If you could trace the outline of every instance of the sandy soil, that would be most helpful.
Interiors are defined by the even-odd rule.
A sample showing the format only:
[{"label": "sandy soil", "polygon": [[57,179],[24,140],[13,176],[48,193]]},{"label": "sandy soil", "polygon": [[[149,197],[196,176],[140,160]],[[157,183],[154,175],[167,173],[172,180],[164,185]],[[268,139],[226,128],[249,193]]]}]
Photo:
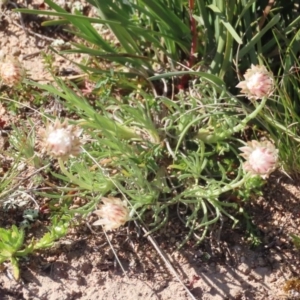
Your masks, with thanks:
[{"label": "sandy soil", "polygon": [[[299,234],[300,190],[292,180],[279,173],[271,177],[269,184],[265,188],[265,196],[253,201],[247,210],[252,214],[253,222],[257,225],[262,244],[252,249],[246,239],[242,224],[233,230],[229,221],[224,220],[223,228],[213,228],[209,236],[200,246],[196,246],[194,241],[190,240],[181,250],[175,250],[178,243],[183,239],[187,232],[178,221],[175,212],[167,226],[153,236],[160,248],[176,271],[180,279],[195,299],[211,300],[216,299],[247,299],[255,300],[300,299],[296,291],[289,291],[290,298],[283,289],[288,279],[299,277],[300,263],[300,251],[296,251],[289,236],[290,232]],[[5,268],[0,277],[0,299],[82,299],[86,300],[101,299],[105,300],[112,299],[120,300],[131,299],[193,299],[168,268],[150,242],[140,234],[139,229],[132,223],[125,228],[108,236],[120,261],[121,267],[102,232],[93,233],[84,223],[71,230],[67,238],[61,241],[51,250],[39,253],[22,262],[22,271],[21,280],[17,283],[12,278],[9,267]],[[220,233],[220,239],[216,238]]]},{"label": "sandy soil", "polygon": [[[141,229],[132,223],[119,231],[109,234],[108,237],[119,260],[119,263],[101,230],[93,233],[84,222],[73,228],[66,239],[62,240],[52,249],[31,256],[21,262],[21,279],[18,283],[12,277],[9,265],[5,265],[0,276],[0,299],[7,300],[17,299],[68,300],[74,299],[93,300],[99,299],[108,300],[119,300],[140,299],[147,300],[188,299],[217,300],[222,299],[257,300],[300,299],[300,291],[292,290],[285,292],[284,287],[287,281],[300,276],[300,251],[296,250],[289,235],[293,233],[300,235],[300,187],[293,180],[278,172],[272,176],[265,187],[264,196],[250,201],[245,207],[257,229],[262,243],[253,249],[245,237],[245,227],[242,222],[233,230],[229,221],[224,218],[224,223],[213,228],[204,242],[198,247],[192,238],[180,251],[175,249],[184,238],[187,232],[174,213],[166,227],[152,236],[163,253],[176,272],[177,278],[155,249],[150,240],[143,236]],[[23,62],[32,79],[43,82],[52,79],[45,67],[42,52],[48,53],[48,47],[54,40],[59,38],[66,41],[71,38],[63,33],[60,29],[43,29],[40,25],[42,18],[31,16],[22,16],[26,31],[22,28],[19,15],[11,11],[13,5],[9,4],[2,11],[0,31],[0,45],[2,53],[15,55]],[[55,56],[55,63],[60,72],[67,68],[76,68],[60,56]],[[30,7],[38,8],[44,4],[40,2],[29,2]],[[0,211],[1,227],[7,213]],[[79,61],[82,57],[73,57]],[[16,3],[21,6],[26,4]]]}]

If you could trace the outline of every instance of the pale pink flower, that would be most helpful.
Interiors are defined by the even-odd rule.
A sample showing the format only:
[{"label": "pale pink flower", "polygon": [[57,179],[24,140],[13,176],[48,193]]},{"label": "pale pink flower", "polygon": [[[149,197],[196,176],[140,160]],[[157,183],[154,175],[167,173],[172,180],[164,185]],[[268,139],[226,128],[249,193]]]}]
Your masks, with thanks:
[{"label": "pale pink flower", "polygon": [[241,156],[247,160],[244,162],[243,167],[245,171],[250,173],[253,175],[258,175],[263,178],[267,178],[269,174],[273,172],[276,169],[278,161],[278,151],[272,143],[268,141],[259,142],[255,140],[251,140],[253,141],[248,142],[246,146],[238,148],[243,152]]},{"label": "pale pink flower", "polygon": [[101,205],[99,210],[93,212],[101,218],[97,221],[92,224],[95,225],[103,225],[105,230],[110,230],[118,228],[122,225],[123,225],[130,219],[129,215],[129,211],[126,205],[121,199],[112,197],[111,198],[107,198],[103,197],[102,200],[103,204]]},{"label": "pale pink flower", "polygon": [[0,76],[3,83],[8,86],[13,86],[18,84],[21,83],[25,75],[25,71],[22,66],[20,62],[16,59],[11,57],[8,57],[4,62],[0,63]]},{"label": "pale pink flower", "polygon": [[57,158],[67,159],[70,156],[77,156],[81,151],[81,142],[80,137],[82,130],[76,126],[72,125],[68,125],[68,121],[66,119],[62,124],[57,118],[54,124],[48,124],[47,128],[40,131],[43,138],[43,145],[46,151],[51,155]]},{"label": "pale pink flower", "polygon": [[247,70],[244,76],[245,80],[240,82],[236,87],[241,88],[241,93],[245,94],[250,100],[255,100],[270,96],[274,90],[274,79],[272,73],[267,70],[265,66],[256,65],[256,66],[252,64],[250,69]]}]

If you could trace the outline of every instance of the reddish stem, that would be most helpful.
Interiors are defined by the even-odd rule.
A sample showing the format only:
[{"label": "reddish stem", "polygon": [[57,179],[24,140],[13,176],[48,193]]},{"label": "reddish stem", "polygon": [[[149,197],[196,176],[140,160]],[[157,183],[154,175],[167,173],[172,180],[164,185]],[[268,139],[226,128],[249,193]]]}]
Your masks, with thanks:
[{"label": "reddish stem", "polygon": [[[189,0],[189,7],[190,27],[192,36],[192,40],[190,52],[189,60],[187,64],[188,68],[192,68],[195,62],[195,56],[197,45],[197,39],[196,22],[194,18],[193,19],[194,0]],[[181,79],[179,84],[178,85],[178,89],[186,89],[188,86],[188,82],[190,79],[190,75],[183,75]]]},{"label": "reddish stem", "polygon": [[194,4],[194,0],[189,0],[189,7],[190,23],[192,36],[192,40],[190,53],[190,57],[188,65],[189,69],[190,68],[194,65],[196,49],[197,45],[197,38],[196,23],[195,19],[193,17]]}]

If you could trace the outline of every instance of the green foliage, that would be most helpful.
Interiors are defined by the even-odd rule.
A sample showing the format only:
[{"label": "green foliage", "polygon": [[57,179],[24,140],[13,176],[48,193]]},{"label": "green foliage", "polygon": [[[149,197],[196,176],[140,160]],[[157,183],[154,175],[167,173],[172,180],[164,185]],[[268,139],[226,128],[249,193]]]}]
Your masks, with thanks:
[{"label": "green foliage", "polygon": [[42,238],[37,241],[32,243],[33,250],[47,249],[48,248],[52,247],[55,241],[58,240],[66,235],[69,226],[69,222],[63,219],[58,219],[57,217],[53,217],[51,221],[51,225],[48,230],[49,230],[49,232],[45,233]]},{"label": "green foliage", "polygon": [[49,248],[53,245],[55,241],[61,238],[66,235],[69,224],[66,220],[58,220],[55,216],[52,220],[52,224],[49,228],[49,232],[45,233],[43,237],[37,241],[33,239],[28,245],[24,245],[25,239],[25,232],[23,228],[19,228],[14,225],[9,229],[0,228],[0,264],[6,261],[10,261],[13,271],[13,275],[16,280],[18,280],[20,276],[19,261],[20,257],[25,257],[35,251]]},{"label": "green foliage", "polygon": [[[162,0],[151,1],[141,0],[115,1],[88,0],[97,9],[98,17],[90,18],[77,11],[69,13],[50,0],[45,1],[53,11],[18,9],[19,12],[55,16],[60,19],[44,22],[45,26],[64,24],[69,32],[74,33],[82,42],[72,43],[72,49],[64,50],[59,54],[80,53],[88,54],[89,59],[79,64],[87,78],[96,82],[92,100],[85,98],[76,84],[55,78],[54,85],[44,85],[27,81],[28,86],[37,88],[61,101],[66,111],[77,116],[76,124],[83,128],[89,140],[80,158],[71,159],[66,162],[59,160],[60,172],[52,170],[51,174],[58,186],[52,191],[35,193],[51,199],[54,213],[72,216],[76,214],[86,215],[94,210],[103,195],[121,196],[128,201],[132,217],[146,220],[146,212],[152,211],[151,232],[167,224],[170,209],[177,207],[185,211],[179,217],[190,231],[183,243],[196,231],[200,232],[199,243],[204,239],[210,226],[220,220],[222,215],[226,215],[235,225],[237,221],[235,213],[240,210],[248,221],[242,202],[259,193],[263,180],[243,174],[242,161],[237,150],[245,142],[241,138],[247,125],[266,130],[264,135],[273,139],[279,149],[285,169],[300,171],[295,155],[300,140],[298,127],[300,106],[299,101],[299,14],[295,9],[296,1],[288,2],[278,1],[267,11],[268,1],[227,0],[223,1],[199,0],[194,1]],[[272,97],[251,103],[239,100],[236,95],[236,84],[250,64],[265,64],[274,74],[277,87]],[[11,139],[13,148],[22,148],[20,156],[32,161],[35,167],[43,162],[34,160],[34,133],[25,129],[15,129]],[[32,251],[51,247],[55,240],[65,235],[69,223],[53,219],[50,231],[41,240],[31,243],[28,249]],[[77,209],[70,209],[72,197],[80,197],[88,200],[87,204]],[[254,235],[249,222],[247,226],[253,244],[259,244],[259,239]],[[103,36],[104,29],[109,29],[113,37],[107,41]],[[167,89],[172,80],[173,86],[162,93],[158,87],[161,82]],[[44,57],[50,69],[54,73],[51,57]],[[11,257],[11,262],[15,263],[18,248]],[[189,89],[181,82],[190,80]],[[229,195],[237,196],[239,201],[233,201]],[[123,90],[116,94],[115,87]],[[27,139],[21,147],[24,135]],[[60,205],[55,209],[53,203]]]},{"label": "green foliage", "polygon": [[5,198],[4,197],[8,195],[11,191],[13,191],[16,186],[15,186],[13,182],[17,175],[18,175],[17,164],[13,164],[15,165],[11,166],[10,170],[4,174],[3,175],[0,180],[0,201],[3,202]]},{"label": "green foliage", "polygon": [[[20,160],[25,160],[29,166],[31,165],[37,168],[42,166],[42,162],[40,158],[36,154],[34,149],[36,140],[35,135],[35,131],[33,122],[28,119],[26,120],[30,122],[26,122],[19,121],[22,123],[17,125],[19,126],[13,125],[12,128],[13,128],[12,133],[9,138],[10,146],[14,148],[14,153],[19,156]],[[27,127],[29,124],[30,128]]]},{"label": "green foliage", "polygon": [[[239,205],[220,196],[246,185],[244,196],[259,187],[260,182],[249,179],[242,170],[242,161],[235,149],[242,143],[234,136],[245,128],[248,122],[259,114],[265,103],[265,99],[249,114],[241,108],[238,100],[222,88],[222,82],[212,75],[203,74],[201,81],[194,89],[194,96],[187,97],[180,93],[176,101],[163,97],[154,98],[151,94],[140,91],[141,101],[135,92],[123,97],[122,102],[112,97],[108,97],[103,104],[99,103],[100,110],[92,107],[86,99],[80,97],[63,82],[57,79],[59,90],[47,85],[32,84],[62,98],[66,106],[81,118],[77,123],[90,135],[93,142],[86,145],[85,150],[80,159],[70,160],[65,164],[60,159],[59,163],[62,174],[53,174],[58,179],[73,186],[67,189],[75,191],[75,195],[90,199],[89,204],[74,211],[84,214],[90,212],[100,200],[101,196],[122,194],[128,201],[132,211],[131,215],[142,217],[147,210],[151,209],[153,213],[152,229],[156,230],[165,224],[168,219],[169,209],[176,205],[183,205],[187,210],[187,215],[183,218],[185,225],[190,228],[190,235],[196,230],[203,231],[199,242],[203,239],[210,225],[218,221],[222,213],[227,216],[236,224],[237,220],[229,213],[229,209],[238,209]],[[65,205],[63,211],[69,214],[73,213]],[[57,194],[48,197],[68,199]],[[61,191],[68,190],[62,187]]]},{"label": "green foliage", "polygon": [[18,229],[14,224],[11,229],[6,229],[0,228],[0,264],[8,260],[11,262],[13,270],[13,275],[16,280],[18,280],[20,275],[20,269],[19,271],[18,261],[19,257],[26,256],[31,251],[31,247],[21,250],[23,246],[25,234],[23,229]]},{"label": "green foliage", "polygon": [[[160,0],[152,1],[134,0],[117,2],[112,0],[105,1],[89,0],[90,4],[97,8],[99,18],[88,18],[78,12],[74,14],[68,13],[50,0],[45,1],[55,12],[51,11],[29,10],[23,9],[17,10],[26,13],[52,15],[59,17],[59,21],[46,21],[43,25],[72,24],[71,31],[94,47],[88,47],[83,44],[74,44],[74,49],[62,53],[76,52],[86,53],[93,57],[112,62],[111,69],[147,77],[156,71],[155,65],[160,65],[163,69],[176,70],[176,63],[186,60],[190,61],[187,66],[192,67],[200,62],[209,72],[225,79],[228,86],[233,87],[236,80],[236,69],[246,70],[251,64],[267,63],[273,71],[278,67],[278,56],[276,52],[287,52],[286,68],[293,66],[299,46],[299,35],[297,30],[300,20],[296,2],[281,4],[277,1],[270,11],[267,1],[228,0],[224,1],[196,0],[194,5],[190,2]],[[110,28],[119,44],[115,46],[113,42],[104,40],[97,29],[104,26]],[[97,68],[81,66],[88,72],[108,72]],[[194,20],[190,20],[189,13],[193,16]],[[120,70],[119,65],[125,66]]]},{"label": "green foliage", "polygon": [[237,197],[242,200],[244,201],[248,201],[254,197],[255,197],[255,200],[258,196],[262,196],[263,193],[262,193],[261,189],[263,186],[265,182],[261,177],[255,176],[247,179],[247,181],[245,182],[243,187],[237,190]]},{"label": "green foliage", "polygon": [[[188,54],[191,41],[191,35],[188,23],[188,12],[182,3],[178,1],[167,1],[163,0],[159,1],[120,1],[116,2],[112,0],[104,1],[88,1],[98,9],[99,18],[89,18],[82,15],[78,11],[74,14],[69,13],[50,0],[46,2],[55,12],[50,11],[22,10],[23,13],[53,15],[60,17],[61,19],[57,21],[48,21],[43,24],[48,26],[63,23],[68,24],[72,24],[71,31],[94,47],[88,47],[83,44],[73,44],[75,48],[71,50],[64,51],[63,53],[74,53],[78,52],[88,54],[92,57],[96,56],[106,61],[117,63],[112,65],[115,73],[120,65],[129,69],[129,74],[138,74],[144,77],[154,74],[153,64],[163,64],[168,58],[171,65],[175,62],[180,61],[181,52]],[[106,26],[111,30],[116,37],[120,45],[117,47],[113,45],[111,41],[106,41],[96,28],[104,28],[98,24]],[[80,65],[83,69],[97,73],[107,71]],[[124,68],[119,71],[124,73]]]},{"label": "green foliage", "polygon": [[[89,63],[80,66],[87,74],[94,74],[94,79],[97,80],[97,74],[104,73],[109,74],[113,72],[132,76],[137,74],[152,81],[152,89],[157,90],[156,82],[165,78],[179,78],[179,82],[184,82],[184,76],[203,76],[207,79],[210,73],[224,80],[220,85],[235,93],[235,86],[246,70],[252,64],[263,64],[268,66],[278,80],[278,94],[268,101],[267,106],[258,117],[261,127],[267,130],[280,151],[280,157],[286,171],[296,173],[300,172],[300,164],[295,163],[298,144],[300,140],[297,127],[289,124],[299,124],[300,101],[299,96],[299,69],[298,50],[300,46],[300,15],[296,0],[286,3],[279,1],[268,7],[268,1],[229,0],[225,1],[196,0],[194,6],[189,2],[159,0],[153,1],[132,0],[128,1],[88,1],[98,9],[99,18],[88,18],[78,12],[74,14],[68,13],[49,0],[47,2],[54,11],[18,10],[27,13],[51,15],[58,16],[59,20],[47,22],[43,25],[54,25],[60,23],[71,24],[70,30],[86,42],[74,45],[73,49],[61,52],[64,54],[77,52],[89,54],[90,58]],[[100,32],[105,28],[109,28],[118,42],[104,40]],[[188,72],[178,72],[178,63],[190,68]],[[199,134],[212,140],[213,136],[202,130]],[[100,61],[109,62],[109,70],[103,68]],[[207,72],[194,72],[191,70],[200,67]],[[106,120],[105,124],[99,119],[97,123],[110,126]],[[193,16],[194,20],[189,19],[189,13]]]}]

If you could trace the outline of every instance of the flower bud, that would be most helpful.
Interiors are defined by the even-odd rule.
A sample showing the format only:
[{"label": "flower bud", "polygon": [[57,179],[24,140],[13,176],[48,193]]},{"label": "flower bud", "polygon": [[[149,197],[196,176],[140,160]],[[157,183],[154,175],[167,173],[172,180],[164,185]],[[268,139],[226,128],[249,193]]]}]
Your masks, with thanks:
[{"label": "flower bud", "polygon": [[103,197],[102,199],[103,205],[101,205],[99,210],[93,212],[101,218],[97,221],[92,224],[95,225],[103,225],[105,230],[110,230],[118,228],[122,225],[123,225],[130,219],[129,215],[129,211],[125,203],[118,198],[107,198]]},{"label": "flower bud", "polygon": [[79,137],[82,131],[76,126],[72,125],[68,125],[68,121],[66,119],[62,124],[57,118],[54,124],[48,124],[47,129],[42,130],[41,134],[43,138],[43,145],[46,151],[51,155],[58,158],[66,159],[70,156],[77,156],[81,151],[81,142]]},{"label": "flower bud", "polygon": [[278,161],[278,151],[273,144],[268,141],[259,142],[254,140],[247,143],[248,146],[238,148],[243,152],[241,156],[247,160],[243,165],[244,170],[254,175],[258,175],[265,179],[271,173],[276,169]]},{"label": "flower bud", "polygon": [[3,83],[8,86],[13,86],[18,84],[21,83],[25,75],[25,71],[19,61],[15,59],[10,57],[5,60],[5,61],[1,63],[0,68],[0,76]]},{"label": "flower bud", "polygon": [[255,100],[270,96],[274,89],[274,81],[272,73],[267,70],[265,66],[255,66],[252,64],[250,69],[247,70],[244,76],[245,80],[240,82],[236,87],[241,88],[241,93],[245,94],[250,100]]}]

